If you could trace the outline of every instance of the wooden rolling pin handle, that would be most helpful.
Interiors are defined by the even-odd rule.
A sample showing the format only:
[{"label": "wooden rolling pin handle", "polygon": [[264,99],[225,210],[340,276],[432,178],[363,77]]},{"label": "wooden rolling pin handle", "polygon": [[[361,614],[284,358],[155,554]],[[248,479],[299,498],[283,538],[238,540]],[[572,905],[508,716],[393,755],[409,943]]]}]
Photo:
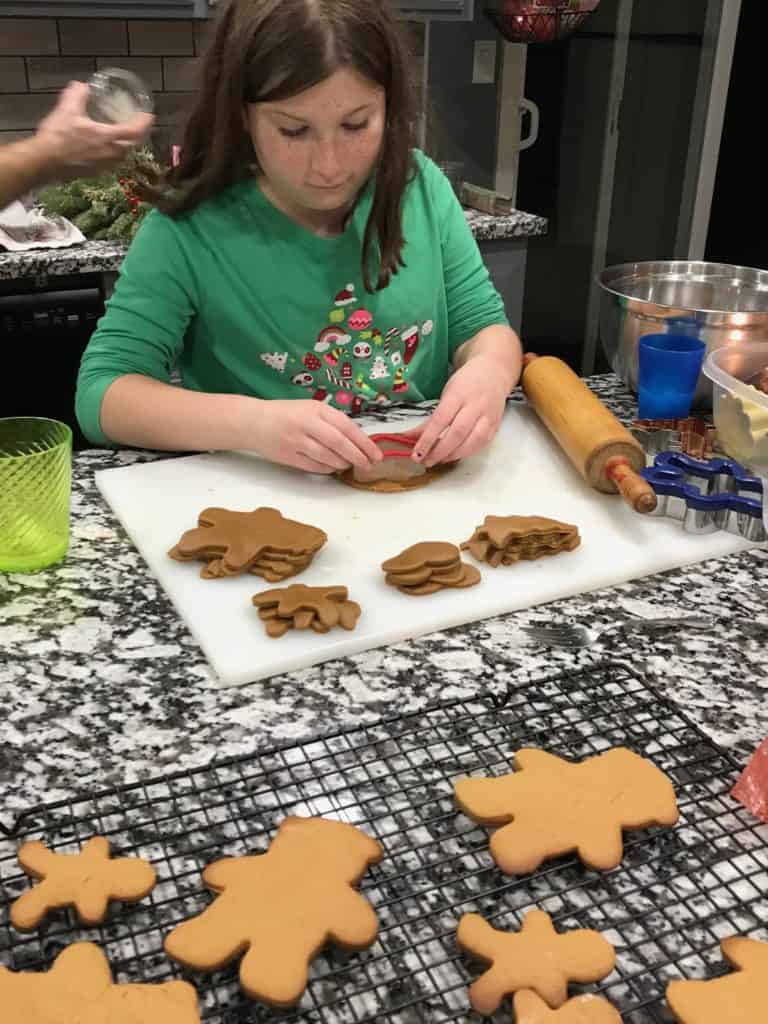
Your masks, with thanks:
[{"label": "wooden rolling pin handle", "polygon": [[605,475],[614,482],[624,499],[637,513],[646,514],[653,512],[657,505],[657,498],[656,494],[648,482],[636,472],[625,458],[618,456],[609,460],[605,466]]}]

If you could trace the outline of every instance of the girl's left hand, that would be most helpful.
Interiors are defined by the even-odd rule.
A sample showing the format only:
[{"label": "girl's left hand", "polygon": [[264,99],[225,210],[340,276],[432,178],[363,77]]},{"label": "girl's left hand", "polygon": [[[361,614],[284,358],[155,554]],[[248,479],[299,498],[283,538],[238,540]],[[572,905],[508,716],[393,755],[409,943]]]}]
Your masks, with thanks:
[{"label": "girl's left hand", "polygon": [[409,436],[419,438],[412,458],[428,467],[441,463],[466,458],[483,450],[492,442],[498,431],[510,391],[508,386],[509,369],[493,356],[479,354],[469,360],[450,377],[435,411],[420,427],[408,432]]}]

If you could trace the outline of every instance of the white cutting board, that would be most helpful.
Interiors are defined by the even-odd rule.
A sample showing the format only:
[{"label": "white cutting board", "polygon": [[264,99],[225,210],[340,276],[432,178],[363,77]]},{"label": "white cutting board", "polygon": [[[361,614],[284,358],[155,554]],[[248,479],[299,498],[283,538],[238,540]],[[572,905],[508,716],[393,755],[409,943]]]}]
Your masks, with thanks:
[{"label": "white cutting board", "polygon": [[[686,534],[678,521],[634,514],[618,496],[600,495],[585,484],[536,417],[526,406],[510,406],[496,441],[485,454],[465,461],[454,471],[425,489],[396,494],[367,493],[346,487],[334,479],[313,477],[270,464],[239,452],[199,455],[97,472],[97,485],[197,639],[222,685],[238,685],[447,628],[746,549],[752,545],[725,531],[702,536]],[[200,564],[175,562],[166,554],[185,530],[196,525],[198,513],[210,505],[248,511],[262,505],[276,507],[286,516],[323,528],[330,538],[306,572],[288,581],[316,585],[345,585],[364,611],[354,632],[335,630],[326,635],[292,631],[278,641],[267,637],[250,598],[269,584],[254,576],[210,581],[199,578]],[[496,569],[481,566],[482,583],[467,590],[446,590],[430,596],[409,597],[386,585],[379,564],[413,543],[427,540],[464,541],[487,515],[542,515],[579,525],[583,544],[573,552]],[[392,429],[402,431],[409,425],[399,421]]]}]

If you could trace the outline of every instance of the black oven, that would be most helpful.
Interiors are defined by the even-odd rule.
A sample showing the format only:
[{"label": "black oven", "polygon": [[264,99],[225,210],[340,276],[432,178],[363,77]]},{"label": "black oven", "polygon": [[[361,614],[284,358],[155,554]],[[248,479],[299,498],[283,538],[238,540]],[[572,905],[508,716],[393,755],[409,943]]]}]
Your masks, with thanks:
[{"label": "black oven", "polygon": [[0,281],[0,350],[2,354],[2,387],[0,391],[0,416],[26,415],[48,417],[63,421],[72,427],[75,450],[89,446],[76,424],[74,407],[76,382],[81,356],[104,310],[105,294],[102,274],[49,275]]}]

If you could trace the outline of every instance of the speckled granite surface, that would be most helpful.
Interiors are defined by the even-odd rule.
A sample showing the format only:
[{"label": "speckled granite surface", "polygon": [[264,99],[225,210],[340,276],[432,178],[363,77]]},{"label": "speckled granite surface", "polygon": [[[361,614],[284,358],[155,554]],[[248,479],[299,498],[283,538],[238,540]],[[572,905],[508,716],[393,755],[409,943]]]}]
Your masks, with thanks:
[{"label": "speckled granite surface", "polygon": [[[479,1022],[468,1007],[467,986],[479,973],[478,964],[456,954],[455,933],[460,913],[479,910],[498,927],[515,928],[533,905],[551,913],[558,929],[597,928],[616,946],[617,966],[600,988],[629,1024],[659,1024],[670,1019],[662,1004],[669,979],[723,973],[718,939],[734,933],[766,939],[764,894],[768,872],[768,833],[729,797],[735,772],[714,746],[691,731],[679,709],[742,762],[767,733],[768,553],[759,549],[438,634],[238,689],[216,689],[202,654],[100,497],[93,482],[94,470],[159,457],[151,453],[91,451],[75,456],[72,551],[63,565],[32,575],[0,576],[0,823],[8,826],[29,806],[66,797],[68,805],[25,820],[28,833],[70,851],[98,829],[108,830],[120,853],[139,854],[157,863],[159,882],[150,899],[134,907],[114,905],[103,927],[85,929],[61,911],[37,934],[23,939],[7,924],[8,906],[29,885],[16,866],[16,842],[0,839],[0,962],[17,969],[46,970],[64,945],[82,939],[100,943],[122,981],[163,981],[177,974],[162,945],[168,930],[209,903],[199,872],[214,858],[262,850],[285,814],[325,815],[360,824],[381,839],[387,856],[367,874],[362,887],[381,918],[379,939],[367,954],[321,956],[310,971],[310,985],[296,1013],[275,1016],[239,994],[236,966],[212,976],[193,974],[204,1024],[262,1024],[273,1019],[319,1024]],[[628,836],[620,870],[601,874],[562,857],[533,876],[504,878],[490,859],[487,833],[456,813],[450,778],[502,769],[514,746],[549,743],[577,758],[621,742],[648,752],[674,779],[682,814],[678,828]],[[569,618],[591,625],[614,624],[631,615],[681,614],[707,612],[718,620],[712,635],[679,632],[654,637],[605,638],[589,653],[558,653],[529,646],[519,627],[527,622]],[[591,680],[551,679],[558,671],[592,667],[608,654],[632,665],[669,698],[667,703],[620,671]],[[619,415],[630,418],[634,405],[610,375],[590,382]],[[342,729],[355,732],[283,754],[266,755],[266,749]],[[94,803],[86,794],[128,781],[134,788]],[[416,711],[405,723],[375,725],[380,716]],[[259,753],[258,763],[221,765],[221,758]],[[423,711],[432,702],[461,699],[459,709]],[[492,709],[484,698],[507,695],[505,706]],[[147,780],[182,769],[175,782]],[[492,1020],[510,1020],[507,1007]]]},{"label": "speckled granite surface", "polygon": [[515,211],[507,216],[494,216],[474,210],[465,209],[465,214],[475,237],[478,241],[501,240],[506,239],[538,236],[547,234],[548,224],[547,218],[520,211]]},{"label": "speckled granite surface", "polygon": [[65,275],[80,273],[107,272],[118,270],[127,250],[125,246],[113,242],[103,241],[89,241],[79,246],[11,253],[0,250],[0,280],[8,280],[24,277],[32,277],[40,274]]},{"label": "speckled granite surface", "polygon": [[[109,272],[118,270],[127,251],[125,246],[110,241],[90,241],[80,246],[62,249],[34,250],[24,253],[11,253],[0,250],[0,280],[34,276],[40,274],[59,275],[92,272]],[[481,241],[523,238],[546,234],[548,222],[545,218],[517,210],[508,216],[497,217],[467,209],[466,217],[477,240]]]},{"label": "speckled granite surface", "polygon": [[[597,647],[632,660],[717,740],[744,758],[768,732],[768,678],[764,667],[768,638],[768,553],[760,549],[649,578],[324,665],[242,689],[220,691],[212,686],[208,666],[198,647],[94,487],[93,471],[157,456],[148,453],[91,451],[75,457],[72,548],[66,563],[34,575],[0,576],[0,682],[5,709],[0,721],[0,781],[5,813],[88,788],[117,784],[168,769],[204,764],[211,759],[369,719],[396,709],[408,710],[440,698],[470,696],[480,685],[496,690],[548,668],[577,664],[588,655],[542,650],[528,644],[517,627],[530,621],[569,618],[592,625],[612,623],[627,616],[708,612],[718,619],[713,636],[681,632],[652,639],[636,635],[618,645],[609,637]],[[591,382],[621,416],[631,417],[632,403],[609,374]]]}]

